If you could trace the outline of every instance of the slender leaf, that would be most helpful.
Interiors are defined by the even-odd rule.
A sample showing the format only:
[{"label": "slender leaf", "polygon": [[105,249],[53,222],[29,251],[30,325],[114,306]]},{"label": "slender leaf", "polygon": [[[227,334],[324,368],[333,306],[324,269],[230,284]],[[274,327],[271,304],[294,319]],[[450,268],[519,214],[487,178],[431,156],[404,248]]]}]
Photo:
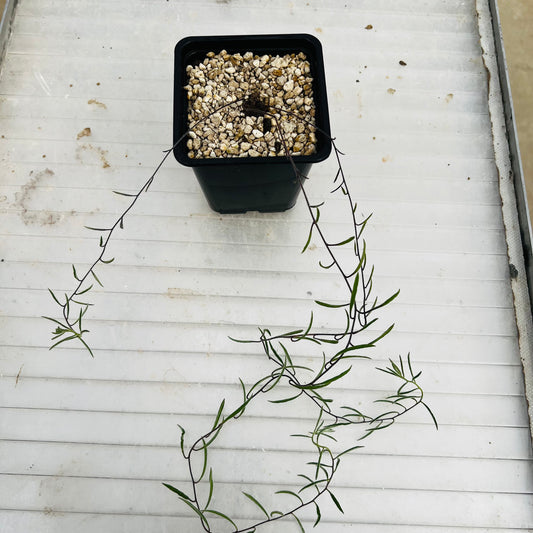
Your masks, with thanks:
[{"label": "slender leaf", "polygon": [[79,292],[76,292],[76,294],[77,296],[82,295],[90,291],[93,287],[92,283],[89,287]]},{"label": "slender leaf", "polygon": [[398,290],[398,291],[384,301],[379,304],[375,303],[372,307],[369,312],[372,312],[376,310],[386,306],[394,300],[400,294],[400,290]]},{"label": "slender leaf", "polygon": [[103,285],[99,279],[94,271],[95,270],[91,270],[91,273],[98,284],[102,287],[103,287]]},{"label": "slender leaf", "polygon": [[187,458],[184,447],[184,439],[186,431],[185,430],[182,426],[178,424],[178,428],[179,427],[181,432],[180,441],[180,446],[182,454],[184,458]]},{"label": "slender leaf", "polygon": [[300,391],[297,395],[291,397],[278,400],[269,400],[270,403],[278,404],[279,403],[284,403],[289,402],[296,399],[302,395],[304,391]]},{"label": "slender leaf", "polygon": [[305,530],[299,518],[293,513],[291,513],[291,514],[296,521],[300,529],[301,533],[305,533]]},{"label": "slender leaf", "polygon": [[224,408],[225,403],[225,399],[223,399],[219,407],[215,420],[213,424],[212,429],[214,429],[216,428],[218,424]]},{"label": "slender leaf", "polygon": [[301,252],[302,253],[304,253],[307,249],[310,244],[314,227],[314,223],[313,223],[310,228],[309,234],[306,242]]},{"label": "slender leaf", "polygon": [[307,389],[313,389],[323,388],[340,379],[350,372],[351,366],[339,374],[333,377],[319,383],[311,383],[307,385],[301,385],[296,387],[306,390]]},{"label": "slender leaf", "polygon": [[177,494],[181,498],[192,502],[193,501],[190,497],[180,490],[173,486],[169,484],[165,483],[163,483],[164,486],[171,491]]},{"label": "slender leaf", "polygon": [[421,403],[426,409],[429,413],[437,430],[439,429],[438,423],[436,418],[432,411],[429,407],[425,402],[421,402]]},{"label": "slender leaf", "polygon": [[340,512],[344,514],[344,511],[338,500],[332,492],[328,489],[328,492],[332,500]]},{"label": "slender leaf", "polygon": [[268,520],[270,517],[268,513],[260,502],[250,494],[243,491],[241,492],[258,507],[264,513]]},{"label": "slender leaf", "polygon": [[49,292],[54,300],[59,306],[63,307],[63,304],[61,303],[60,302],[54,293],[51,289],[48,289]]},{"label": "slender leaf", "polygon": [[112,192],[118,195],[128,197],[135,197],[138,195],[135,193],[126,193],[114,190]]},{"label": "slender leaf", "polygon": [[88,226],[83,226],[87,229],[94,231],[102,232],[106,232],[110,231],[110,228],[99,228]]},{"label": "slender leaf", "polygon": [[304,503],[302,499],[299,495],[292,491],[288,490],[279,490],[281,491],[276,491],[276,494],[287,494],[292,496],[298,499],[301,505],[305,504]]},{"label": "slender leaf", "polygon": [[355,236],[350,236],[350,237],[340,242],[332,244],[329,245],[332,246],[336,246],[334,247],[342,246],[351,242],[355,239]]},{"label": "slender leaf", "polygon": [[211,501],[213,494],[214,488],[213,475],[212,468],[210,468],[209,477],[209,492],[207,501],[205,505],[204,510],[207,509]]},{"label": "slender leaf", "polygon": [[210,509],[207,509],[203,512],[208,513],[210,513],[220,517],[231,523],[235,530],[238,530],[238,527],[234,521],[226,515],[224,513]]},{"label": "slender leaf", "polygon": [[348,306],[349,305],[345,303],[343,304],[333,304],[325,302],[318,300],[313,301],[318,305],[323,307],[330,308],[340,308]]},{"label": "slender leaf", "polygon": [[313,527],[316,527],[320,521],[321,519],[321,514],[320,509],[316,501],[314,503],[317,516],[315,521],[313,525]]}]

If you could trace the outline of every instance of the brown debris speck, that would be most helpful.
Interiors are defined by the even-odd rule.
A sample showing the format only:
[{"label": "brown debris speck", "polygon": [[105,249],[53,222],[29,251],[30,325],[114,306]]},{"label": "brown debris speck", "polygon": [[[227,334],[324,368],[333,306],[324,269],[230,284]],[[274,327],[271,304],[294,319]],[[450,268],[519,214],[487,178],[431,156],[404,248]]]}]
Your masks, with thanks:
[{"label": "brown debris speck", "polygon": [[83,137],[89,136],[91,135],[91,131],[90,127],[87,127],[85,128],[77,134],[77,138],[78,140]]},{"label": "brown debris speck", "polygon": [[107,106],[103,103],[95,99],[91,99],[86,103],[93,105],[95,105],[104,109],[107,109]]}]

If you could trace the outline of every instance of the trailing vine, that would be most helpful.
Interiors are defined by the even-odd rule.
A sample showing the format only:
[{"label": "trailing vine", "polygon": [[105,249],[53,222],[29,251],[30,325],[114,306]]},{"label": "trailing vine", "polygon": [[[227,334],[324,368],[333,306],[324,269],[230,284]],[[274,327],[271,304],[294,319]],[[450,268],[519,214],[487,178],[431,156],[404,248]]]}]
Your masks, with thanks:
[{"label": "trailing vine", "polygon": [[[392,425],[397,419],[421,405],[427,410],[436,426],[436,419],[424,399],[424,392],[418,382],[421,372],[414,371],[410,356],[389,361],[388,366],[377,369],[397,379],[398,384],[394,393],[376,401],[385,407],[375,414],[352,405],[340,405],[331,395],[352,369],[351,363],[357,359],[368,359],[366,352],[392,331],[393,324],[381,329],[377,328],[377,312],[395,300],[399,291],[382,300],[373,296],[373,267],[368,264],[366,240],[362,237],[370,217],[358,219],[357,206],[350,192],[341,162],[342,155],[334,140],[330,138],[336,162],[336,172],[331,185],[331,197],[341,197],[350,221],[350,233],[339,239],[329,237],[321,218],[325,202],[313,205],[306,189],[307,177],[299,171],[292,156],[288,156],[310,217],[310,227],[302,253],[308,250],[312,242],[318,242],[326,257],[319,262],[321,269],[336,271],[341,279],[345,298],[341,301],[314,300],[317,307],[339,315],[341,327],[333,329],[316,327],[313,311],[304,327],[282,333],[272,333],[268,328],[260,328],[258,338],[249,340],[231,339],[241,343],[260,344],[272,370],[248,387],[240,377],[242,400],[227,411],[226,400],[222,399],[210,429],[190,442],[185,428],[180,426],[180,449],[187,466],[189,480],[187,488],[164,484],[187,507],[197,516],[204,532],[215,533],[220,520],[227,524],[226,530],[235,533],[251,533],[261,526],[287,518],[294,519],[303,532],[304,527],[298,515],[305,507],[315,509],[314,527],[321,521],[321,497],[327,494],[338,510],[343,513],[342,505],[333,492],[332,483],[344,456],[362,446],[355,440],[340,449],[335,434],[350,428],[361,428],[361,440]],[[291,488],[283,487],[275,492],[282,505],[261,502],[257,495],[242,491],[242,497],[253,505],[259,517],[243,525],[215,505],[217,487],[210,452],[221,434],[231,422],[238,420],[256,399],[270,394],[275,390],[286,391],[281,399],[267,400],[273,403],[306,402],[314,409],[313,422],[308,432],[293,436],[309,443],[315,458],[307,462]],[[61,318],[45,317],[56,325],[52,339],[54,348],[67,341],[79,341],[94,356],[84,336],[88,331],[84,326],[83,320],[91,304],[85,298],[96,283],[102,285],[95,271],[98,266],[113,262],[106,254],[109,242],[117,230],[123,228],[125,219],[142,195],[148,191],[157,173],[177,144],[187,136],[188,131],[167,151],[153,173],[137,193],[113,192],[131,198],[131,202],[111,227],[104,228],[88,227],[100,233],[100,254],[81,277],[72,266],[76,284],[74,290],[62,298],[50,290],[51,295],[61,309]],[[245,99],[219,107],[216,112],[233,105],[240,105],[248,112],[257,113],[270,119],[287,154],[283,132],[275,118],[276,108]],[[288,347],[297,343],[303,343],[320,352],[318,368],[297,364]],[[362,333],[371,340],[362,340]]]}]

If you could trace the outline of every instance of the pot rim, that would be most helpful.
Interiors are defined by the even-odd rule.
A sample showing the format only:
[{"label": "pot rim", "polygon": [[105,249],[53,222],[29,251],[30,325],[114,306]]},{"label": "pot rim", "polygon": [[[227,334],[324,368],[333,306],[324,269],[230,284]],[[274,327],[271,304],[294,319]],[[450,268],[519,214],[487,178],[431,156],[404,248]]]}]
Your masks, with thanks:
[{"label": "pot rim", "polygon": [[[190,167],[199,167],[216,165],[231,166],[266,164],[276,165],[285,164],[292,158],[295,163],[316,163],[324,160],[330,155],[331,147],[329,117],[322,48],[320,41],[315,36],[305,33],[275,34],[190,36],[181,39],[175,46],[174,99],[174,146],[173,151],[176,159],[180,164]],[[185,138],[176,146],[177,140],[188,130],[188,102],[184,88],[187,80],[185,69],[187,65],[202,60],[209,51],[219,51],[224,49],[231,53],[241,52],[266,53],[278,55],[289,53],[304,52],[310,64],[313,81],[313,97],[315,101],[315,123],[317,139],[317,149],[313,154],[298,156],[226,157],[193,159],[189,158]]]}]

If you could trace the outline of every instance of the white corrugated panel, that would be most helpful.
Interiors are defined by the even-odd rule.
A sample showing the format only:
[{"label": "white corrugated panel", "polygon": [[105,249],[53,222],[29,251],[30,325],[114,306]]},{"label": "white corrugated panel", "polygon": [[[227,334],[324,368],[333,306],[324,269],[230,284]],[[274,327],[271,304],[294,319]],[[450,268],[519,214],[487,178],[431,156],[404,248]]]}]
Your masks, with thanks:
[{"label": "white corrugated panel", "polygon": [[[227,335],[248,337],[262,325],[281,330],[305,325],[314,299],[334,296],[339,280],[318,268],[320,247],[300,255],[309,222],[302,200],[288,213],[220,216],[209,209],[191,171],[170,160],[127,220],[125,230],[111,247],[116,262],[99,271],[105,287],[94,294],[95,306],[87,317],[94,360],[75,344],[48,352],[50,327],[40,316],[57,312],[46,288],[65,291],[71,286],[71,264],[88,265],[99,249],[93,233],[82,228],[110,223],[125,204],[112,190],[136,191],[146,180],[172,141],[173,46],[187,34],[314,33],[323,44],[333,134],[346,155],[344,166],[361,214],[374,213],[367,231],[370,258],[376,267],[376,288],[383,295],[400,288],[401,297],[382,313],[383,325],[394,321],[397,327],[338,393],[347,400],[372,401],[392,386],[373,366],[410,351],[441,429],[437,432],[421,409],[366,442],[365,448],[346,458],[335,482],[335,493],[346,509],[343,516],[327,501],[317,531],[387,533],[500,533],[533,529],[533,475],[531,445],[487,90],[475,0],[360,0],[356,2],[208,0],[19,0],[0,78],[0,298],[0,529],[2,533],[200,531],[200,523],[161,483],[186,483],[185,464],[180,460],[178,423],[195,433],[209,425],[223,396],[230,402],[240,394],[238,375],[249,383],[269,366],[257,346],[231,343]],[[261,401],[221,439],[213,455],[223,493],[245,482],[257,496],[293,482],[294,465],[309,458],[298,441],[278,436],[305,430],[311,416],[302,406],[289,404],[285,411]],[[319,202],[336,167],[331,159],[312,168],[309,194]],[[253,505],[227,497],[228,512],[252,517]],[[313,513],[303,514],[304,524],[312,526]],[[333,220],[328,227],[342,231],[342,222]],[[287,523],[283,531],[297,530],[295,523]]]}]

